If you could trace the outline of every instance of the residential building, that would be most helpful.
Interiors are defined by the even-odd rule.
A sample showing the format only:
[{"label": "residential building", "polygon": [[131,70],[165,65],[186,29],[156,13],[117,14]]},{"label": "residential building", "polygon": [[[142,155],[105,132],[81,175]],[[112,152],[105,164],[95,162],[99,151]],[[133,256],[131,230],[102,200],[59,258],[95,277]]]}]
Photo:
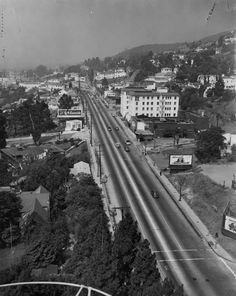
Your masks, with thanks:
[{"label": "residential building", "polygon": [[169,75],[170,74],[172,74],[172,68],[166,67],[162,68],[161,69],[161,73]]},{"label": "residential building", "polygon": [[178,118],[179,102],[179,93],[161,92],[150,91],[143,88],[135,88],[129,87],[121,90],[121,104],[120,111],[123,117],[125,117],[128,121],[133,116],[137,116],[144,115],[150,117],[158,117],[163,118],[167,117],[172,118]]},{"label": "residential building", "polygon": [[231,75],[233,76],[224,76],[222,77],[224,84],[224,89],[231,90],[236,90],[236,75]]},{"label": "residential building", "polygon": [[21,226],[23,226],[27,222],[29,218],[33,219],[35,222],[40,223],[48,223],[50,214],[50,194],[48,190],[47,192],[47,189],[40,185],[35,191],[31,191],[21,192],[18,194],[21,200],[22,206],[22,217]]},{"label": "residential building", "polygon": [[219,78],[219,75],[215,75],[211,74],[207,75],[200,74],[202,75],[198,75],[197,80],[197,81],[203,85],[208,84],[209,84],[213,87],[214,87],[216,82]]}]

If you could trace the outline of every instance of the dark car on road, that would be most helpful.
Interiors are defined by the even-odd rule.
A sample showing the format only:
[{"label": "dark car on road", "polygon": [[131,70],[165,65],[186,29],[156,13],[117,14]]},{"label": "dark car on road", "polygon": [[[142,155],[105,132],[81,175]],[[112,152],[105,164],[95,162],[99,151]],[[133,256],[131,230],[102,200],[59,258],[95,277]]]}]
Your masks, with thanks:
[{"label": "dark car on road", "polygon": [[153,198],[157,198],[156,199],[160,197],[157,191],[155,191],[151,190],[151,194]]},{"label": "dark car on road", "polygon": [[131,149],[127,146],[124,147],[126,148],[124,148],[126,152],[129,152],[130,150]]}]

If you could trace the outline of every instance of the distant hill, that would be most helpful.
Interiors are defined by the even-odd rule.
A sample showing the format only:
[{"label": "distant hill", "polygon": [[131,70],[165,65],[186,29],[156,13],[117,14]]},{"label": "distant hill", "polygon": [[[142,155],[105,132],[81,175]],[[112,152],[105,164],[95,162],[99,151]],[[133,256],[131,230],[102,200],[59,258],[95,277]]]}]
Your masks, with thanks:
[{"label": "distant hill", "polygon": [[[154,53],[160,53],[166,51],[174,51],[178,50],[185,51],[189,50],[189,46],[194,42],[183,42],[181,43],[160,44],[154,44],[144,45],[132,48],[124,51],[116,55],[117,57],[128,58],[131,56],[136,55],[141,55],[146,54],[151,51]],[[195,42],[198,44],[202,44],[210,42],[214,42],[218,40],[220,36],[224,36],[230,34],[231,31],[227,31],[208,36],[203,38]]]}]

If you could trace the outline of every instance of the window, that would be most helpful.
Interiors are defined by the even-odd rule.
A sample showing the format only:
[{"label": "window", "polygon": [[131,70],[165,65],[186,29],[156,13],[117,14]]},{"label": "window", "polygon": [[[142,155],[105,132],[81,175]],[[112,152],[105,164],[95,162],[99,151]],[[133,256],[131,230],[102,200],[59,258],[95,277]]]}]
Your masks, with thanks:
[{"label": "window", "polygon": [[138,101],[136,101],[136,105],[138,105]]},{"label": "window", "polygon": [[149,110],[148,106],[146,109],[147,110]]},{"label": "window", "polygon": [[153,115],[151,112],[150,116],[152,117]]},{"label": "window", "polygon": [[136,110],[138,110],[138,107],[136,107]]},{"label": "window", "polygon": [[153,105],[153,102],[151,102],[151,105]]},{"label": "window", "polygon": [[142,105],[145,105],[145,102],[143,102]]},{"label": "window", "polygon": [[152,106],[150,109],[151,110],[153,110]]},{"label": "window", "polygon": [[127,106],[126,109],[129,109],[129,106]]},{"label": "window", "polygon": [[173,116],[176,116],[176,113],[173,113]]},{"label": "window", "polygon": [[176,107],[174,107],[174,110],[176,110]]},{"label": "window", "polygon": [[142,110],[146,109],[144,108],[143,106]]},{"label": "window", "polygon": [[138,113],[134,114],[137,116],[138,116]]},{"label": "window", "polygon": [[174,105],[176,105],[176,102],[174,102]]}]

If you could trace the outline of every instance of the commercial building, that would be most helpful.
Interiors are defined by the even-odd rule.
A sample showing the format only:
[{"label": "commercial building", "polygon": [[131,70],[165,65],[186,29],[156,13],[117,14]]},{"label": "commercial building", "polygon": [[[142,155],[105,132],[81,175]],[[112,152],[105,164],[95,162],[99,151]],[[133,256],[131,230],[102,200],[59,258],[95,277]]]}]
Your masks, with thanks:
[{"label": "commercial building", "polygon": [[149,90],[142,88],[138,88],[128,87],[121,90],[121,104],[120,111],[123,117],[129,121],[132,116],[137,116],[144,115],[149,117],[153,117],[166,118],[164,117],[173,118],[178,118],[179,102],[179,93],[163,92],[157,92]]}]

